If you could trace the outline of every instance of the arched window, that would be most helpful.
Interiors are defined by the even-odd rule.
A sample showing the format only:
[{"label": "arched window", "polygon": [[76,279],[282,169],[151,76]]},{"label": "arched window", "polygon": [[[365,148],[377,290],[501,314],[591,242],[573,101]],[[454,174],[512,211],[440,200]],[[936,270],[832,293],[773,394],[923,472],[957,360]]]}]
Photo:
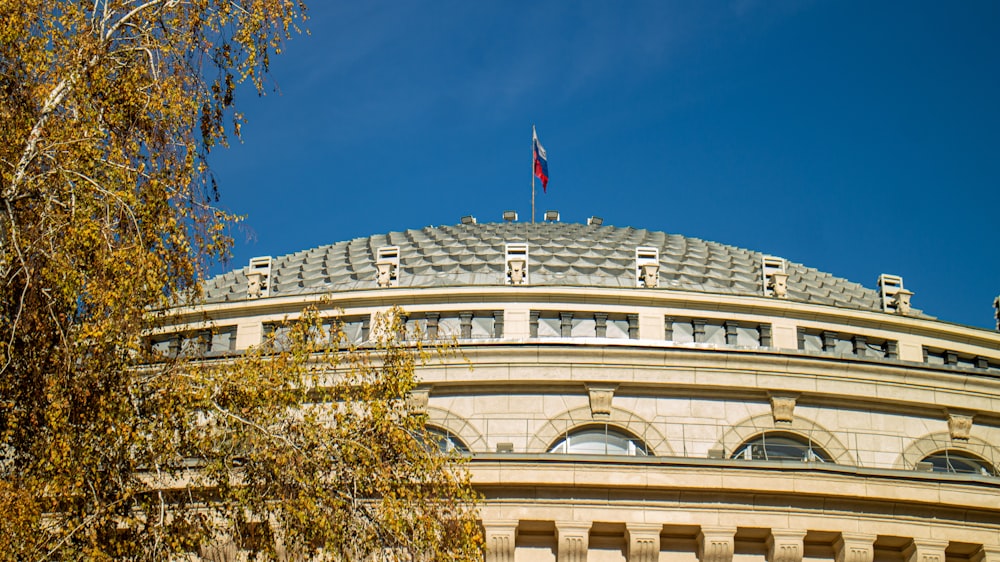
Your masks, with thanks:
[{"label": "arched window", "polygon": [[427,440],[421,439],[428,450],[437,450],[444,453],[457,452],[461,454],[469,454],[469,448],[454,434],[445,430],[436,427],[428,426],[425,428]]},{"label": "arched window", "polygon": [[944,472],[962,474],[974,474],[986,476],[998,476],[997,468],[985,460],[971,453],[958,450],[950,449],[934,453],[924,458],[923,462],[931,463],[933,472]]},{"label": "arched window", "polygon": [[787,433],[768,432],[760,434],[743,443],[732,456],[733,459],[757,460],[787,460],[825,462],[833,462],[829,454],[807,439],[795,434]]},{"label": "arched window", "polygon": [[595,426],[582,428],[571,431],[558,441],[550,448],[549,452],[554,453],[646,456],[648,453],[643,441],[621,430],[605,426]]}]

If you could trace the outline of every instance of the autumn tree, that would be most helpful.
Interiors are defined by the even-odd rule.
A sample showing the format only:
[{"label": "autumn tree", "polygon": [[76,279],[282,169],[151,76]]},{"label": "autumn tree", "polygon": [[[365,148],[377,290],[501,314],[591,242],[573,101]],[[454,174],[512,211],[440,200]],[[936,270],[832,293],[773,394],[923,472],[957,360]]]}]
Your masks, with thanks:
[{"label": "autumn tree", "polygon": [[[164,559],[189,551],[208,540],[280,533],[257,550],[276,557],[275,542],[287,553],[468,555],[478,544],[467,507],[467,480],[449,464],[421,453],[419,417],[407,416],[401,399],[411,381],[414,349],[389,338],[362,352],[325,339],[332,347],[316,348],[308,313],[291,348],[264,347],[221,365],[147,356],[141,337],[162,318],[157,313],[197,297],[197,284],[209,261],[224,256],[231,244],[226,232],[235,218],[217,207],[218,194],[208,166],[211,151],[239,133],[243,120],[234,103],[242,82],[261,92],[271,59],[306,16],[299,0],[95,0],[87,2],[44,0],[0,0],[0,559]],[[366,450],[372,473],[344,474],[341,463],[365,458]],[[436,523],[417,528],[412,517],[424,511]],[[338,369],[312,369],[317,354]],[[457,502],[439,501],[447,493]]]}]

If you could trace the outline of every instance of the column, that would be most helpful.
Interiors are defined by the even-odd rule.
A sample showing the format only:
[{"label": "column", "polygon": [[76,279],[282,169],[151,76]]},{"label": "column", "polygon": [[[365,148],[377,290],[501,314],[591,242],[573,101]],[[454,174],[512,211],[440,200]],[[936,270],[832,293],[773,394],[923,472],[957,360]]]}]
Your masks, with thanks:
[{"label": "column", "polygon": [[639,314],[627,314],[626,317],[628,325],[628,331],[629,339],[637,339],[640,337],[639,332]]},{"label": "column", "polygon": [[833,544],[835,557],[835,562],[873,562],[874,554],[874,542],[877,536],[864,534],[850,533],[842,533]]},{"label": "column", "polygon": [[595,326],[595,336],[603,338],[603,337],[607,337],[607,327],[608,313],[603,313],[597,312],[592,316],[594,316]]},{"label": "column", "polygon": [[371,315],[364,315],[361,320],[361,338],[362,342],[367,342],[369,339],[371,327]]},{"label": "column", "polygon": [[734,539],[736,531],[736,527],[706,527],[702,526],[700,530],[697,541],[697,554],[700,562],[732,562],[734,551]]},{"label": "column", "polygon": [[859,335],[855,335],[852,339],[853,348],[853,352],[856,356],[863,357],[867,355],[867,340],[866,336]]},{"label": "column", "polygon": [[586,562],[589,545],[589,531],[591,526],[591,522],[555,522],[557,543],[557,562]]},{"label": "column", "polygon": [[651,524],[641,524],[627,523],[626,528],[627,556],[628,562],[657,562],[659,558],[660,546],[660,533],[663,525]]},{"label": "column", "polygon": [[759,345],[762,347],[772,347],[772,325],[770,324],[763,323],[758,325],[759,335]]},{"label": "column", "polygon": [[695,343],[705,342],[706,338],[706,320],[702,319],[692,319],[693,331],[693,338]]},{"label": "column", "polygon": [[949,542],[947,541],[914,538],[911,543],[902,552],[905,562],[945,562],[945,550]]},{"label": "column", "polygon": [[482,522],[485,532],[485,562],[514,562],[516,536],[518,521],[514,520],[487,520]]},{"label": "column", "polygon": [[830,331],[823,331],[822,334],[822,346],[824,352],[832,352],[836,351],[836,347],[838,338],[838,333]]},{"label": "column", "polygon": [[560,322],[560,337],[572,337],[572,328],[573,312],[559,312]]},{"label": "column", "polygon": [[803,558],[803,541],[806,531],[785,529],[772,529],[771,534],[767,541],[767,562],[802,562]]},{"label": "column", "polygon": [[493,337],[498,339],[504,337],[504,310],[497,310],[493,312],[494,322]]},{"label": "column", "polygon": [[429,312],[425,314],[426,324],[426,337],[430,340],[438,339],[438,331],[439,327],[440,313],[434,312]]},{"label": "column", "polygon": [[726,345],[734,346],[738,344],[738,333],[739,323],[735,321],[725,321],[724,324]]},{"label": "column", "polygon": [[472,326],[473,312],[459,312],[460,324],[460,337],[463,339],[470,339],[472,336]]}]

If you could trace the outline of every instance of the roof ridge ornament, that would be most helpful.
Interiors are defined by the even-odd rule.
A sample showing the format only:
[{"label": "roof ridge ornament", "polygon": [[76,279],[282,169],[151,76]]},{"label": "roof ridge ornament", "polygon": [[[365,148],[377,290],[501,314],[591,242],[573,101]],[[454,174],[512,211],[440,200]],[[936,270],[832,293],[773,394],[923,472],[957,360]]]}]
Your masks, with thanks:
[{"label": "roof ridge ornament", "polygon": [[377,268],[376,279],[377,283],[380,288],[386,288],[398,286],[399,277],[400,251],[399,246],[384,246],[377,249],[376,270]]},{"label": "roof ridge ornament", "polygon": [[647,246],[638,246],[635,250],[636,286],[642,288],[654,288],[658,287],[659,254],[658,248]]},{"label": "roof ridge ornament", "polygon": [[878,276],[878,285],[880,289],[883,311],[903,315],[909,315],[911,312],[911,298],[914,293],[904,288],[903,283],[903,279],[901,276],[883,273]]},{"label": "roof ridge ornament", "polygon": [[522,242],[505,244],[505,284],[510,285],[525,285],[529,284],[529,247],[527,243]]},{"label": "roof ridge ornament", "polygon": [[762,289],[764,296],[768,296],[783,299],[787,298],[787,285],[788,275],[786,271],[786,261],[782,258],[774,256],[761,254]]},{"label": "roof ridge ornament", "polygon": [[251,300],[268,297],[270,292],[271,283],[272,257],[270,256],[252,257],[247,268],[247,299]]}]

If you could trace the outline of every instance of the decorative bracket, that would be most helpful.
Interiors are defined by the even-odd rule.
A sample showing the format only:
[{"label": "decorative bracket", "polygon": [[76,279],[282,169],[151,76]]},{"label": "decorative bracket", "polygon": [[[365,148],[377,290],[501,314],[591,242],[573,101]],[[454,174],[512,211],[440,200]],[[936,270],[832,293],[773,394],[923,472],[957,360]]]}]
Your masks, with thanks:
[{"label": "decorative bracket", "polygon": [[973,423],[973,416],[971,415],[948,412],[948,426],[951,439],[966,441],[970,438],[971,430]]},{"label": "decorative bracket", "polygon": [[595,418],[602,417],[610,417],[612,410],[612,403],[614,394],[618,387],[616,384],[588,384],[587,387],[592,416]]},{"label": "decorative bracket", "polygon": [[771,394],[770,400],[772,411],[772,416],[775,423],[792,423],[794,420],[794,410],[798,396],[797,394],[791,395],[787,394],[783,395]]}]

